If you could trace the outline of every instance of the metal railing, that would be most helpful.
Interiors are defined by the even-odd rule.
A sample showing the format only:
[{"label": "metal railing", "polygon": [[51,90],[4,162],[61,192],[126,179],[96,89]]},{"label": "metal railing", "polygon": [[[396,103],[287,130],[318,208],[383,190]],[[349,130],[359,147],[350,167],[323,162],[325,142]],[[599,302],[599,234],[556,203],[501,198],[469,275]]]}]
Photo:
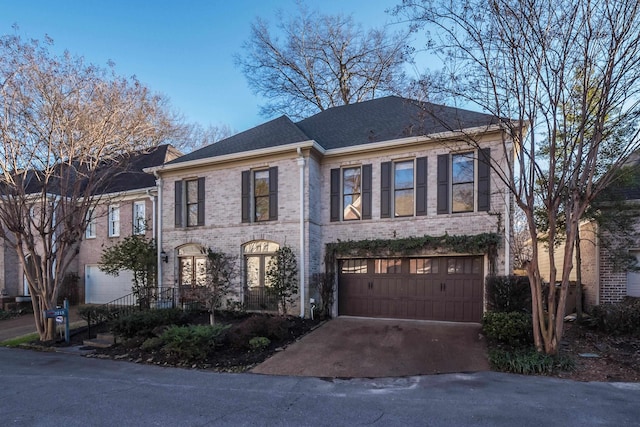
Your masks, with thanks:
[{"label": "metal railing", "polygon": [[245,301],[244,301],[246,310],[253,311],[278,311],[278,300],[276,296],[265,287],[254,287],[245,290]]},{"label": "metal railing", "polygon": [[95,307],[87,313],[88,333],[91,336],[91,328],[99,325],[107,321],[119,318],[130,314],[137,311],[145,311],[164,308],[174,308],[178,306],[178,289],[174,288],[159,289],[155,288],[151,288],[142,294],[134,293],[129,294],[104,304]]}]

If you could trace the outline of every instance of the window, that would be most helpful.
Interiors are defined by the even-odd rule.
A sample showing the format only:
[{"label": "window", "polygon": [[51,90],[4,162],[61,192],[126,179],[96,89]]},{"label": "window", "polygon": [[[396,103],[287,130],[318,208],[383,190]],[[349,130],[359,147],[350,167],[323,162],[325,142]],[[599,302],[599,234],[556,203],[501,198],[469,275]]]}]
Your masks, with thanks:
[{"label": "window", "polygon": [[111,205],[108,209],[108,237],[116,237],[120,235],[120,213],[119,206]]},{"label": "window", "polygon": [[421,157],[414,160],[405,160],[393,162],[383,162],[381,165],[381,207],[380,212],[381,218],[416,216],[427,215],[427,157]]},{"label": "window", "polygon": [[448,258],[447,261],[447,274],[482,274],[482,262],[480,258]]},{"label": "window", "polygon": [[205,180],[203,176],[199,178],[191,179],[175,182],[175,227],[191,227],[204,225],[205,207]]},{"label": "window", "polygon": [[474,210],[474,183],[475,173],[473,153],[463,153],[461,154],[455,154],[451,156],[452,162],[452,176],[451,180],[452,184],[451,194],[452,202],[452,213],[463,212],[469,212]]},{"label": "window", "polygon": [[489,211],[490,207],[490,149],[486,148],[475,152],[458,153],[438,155],[437,183],[437,214]]},{"label": "window", "polygon": [[96,238],[96,234],[97,230],[96,225],[96,220],[93,209],[87,212],[87,217],[86,221],[87,225],[85,232],[85,238],[89,239],[94,238]]},{"label": "window", "polygon": [[186,297],[191,297],[193,296],[182,288],[189,288],[197,286],[204,286],[206,283],[206,252],[200,245],[188,244],[178,249],[177,253],[179,265],[179,283],[181,290],[181,296]]},{"label": "window", "polygon": [[145,234],[147,227],[146,223],[145,210],[146,205],[144,201],[136,201],[133,205],[133,234]]},{"label": "window", "polygon": [[403,216],[412,216],[414,213],[414,161],[406,161],[402,162],[394,163],[394,216],[398,217]]},{"label": "window", "polygon": [[401,273],[401,268],[402,260],[398,258],[394,259],[375,259],[375,274],[397,274]]},{"label": "window", "polygon": [[368,270],[367,259],[349,259],[347,260],[342,260],[341,263],[341,270],[340,270],[342,274],[367,274]]},{"label": "window", "polygon": [[278,206],[277,198],[278,182],[278,172],[277,167],[272,167],[268,169],[251,171],[247,170],[242,172],[242,182],[241,186],[242,198],[242,222],[246,223],[251,222],[260,222],[264,221],[277,220]]},{"label": "window", "polygon": [[269,170],[254,171],[254,191],[255,221],[264,221],[269,220]]},{"label": "window", "polygon": [[254,310],[262,310],[277,311],[277,298],[272,293],[268,292],[269,282],[266,273],[269,263],[273,255],[279,248],[279,244],[269,241],[256,241],[247,243],[243,246],[245,279],[245,305],[247,309]]},{"label": "window", "polygon": [[330,221],[336,221],[342,220],[347,221],[366,219],[371,219],[371,209],[372,165],[367,164],[360,166],[350,166],[342,168],[331,169],[330,196]]},{"label": "window", "polygon": [[342,170],[343,174],[342,180],[343,196],[343,220],[357,220],[361,219],[361,207],[362,203],[361,194],[361,170],[360,166],[355,168],[346,168]]},{"label": "window", "polygon": [[437,259],[415,258],[417,259],[410,259],[410,274],[439,274],[439,263]]}]

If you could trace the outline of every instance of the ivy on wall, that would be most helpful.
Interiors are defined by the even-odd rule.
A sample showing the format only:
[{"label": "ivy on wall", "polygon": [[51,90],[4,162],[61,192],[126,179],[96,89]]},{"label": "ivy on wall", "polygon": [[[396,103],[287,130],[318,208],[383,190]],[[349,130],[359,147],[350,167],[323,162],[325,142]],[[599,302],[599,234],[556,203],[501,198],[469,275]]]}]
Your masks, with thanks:
[{"label": "ivy on wall", "polygon": [[483,233],[475,235],[452,235],[412,237],[395,239],[375,239],[355,241],[339,241],[326,244],[325,263],[326,273],[333,273],[336,258],[340,256],[358,256],[362,257],[375,256],[394,256],[418,254],[424,251],[444,251],[448,253],[473,254],[488,254],[491,270],[495,272],[495,262],[497,258],[497,250],[502,237],[496,233]]}]

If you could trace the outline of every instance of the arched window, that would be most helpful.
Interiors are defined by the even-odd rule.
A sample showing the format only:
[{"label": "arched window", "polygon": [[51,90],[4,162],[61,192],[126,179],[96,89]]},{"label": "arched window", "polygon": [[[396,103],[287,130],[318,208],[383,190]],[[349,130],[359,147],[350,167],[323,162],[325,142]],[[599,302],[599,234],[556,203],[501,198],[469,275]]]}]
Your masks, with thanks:
[{"label": "arched window", "polygon": [[266,276],[266,272],[269,261],[275,252],[279,249],[279,245],[274,242],[263,240],[249,242],[243,245],[244,269],[245,274],[244,281],[245,286],[244,299],[246,309],[251,310],[256,310],[277,311],[277,300],[274,295],[270,294],[268,291],[269,284]]}]

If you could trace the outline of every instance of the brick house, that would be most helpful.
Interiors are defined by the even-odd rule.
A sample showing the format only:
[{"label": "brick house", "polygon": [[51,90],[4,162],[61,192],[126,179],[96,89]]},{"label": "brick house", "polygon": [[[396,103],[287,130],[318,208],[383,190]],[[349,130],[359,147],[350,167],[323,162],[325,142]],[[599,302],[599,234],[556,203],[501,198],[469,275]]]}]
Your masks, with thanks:
[{"label": "brick house", "polygon": [[[265,269],[273,252],[284,245],[291,246],[299,265],[300,283],[296,312],[308,317],[312,299],[319,299],[313,278],[324,272],[335,276],[333,315],[347,315],[463,321],[480,321],[484,307],[484,277],[491,272],[506,274],[511,272],[509,248],[505,234],[511,217],[508,188],[493,173],[489,161],[504,165],[511,145],[492,116],[459,109],[433,105],[392,96],[329,109],[296,123],[283,116],[176,159],[159,167],[146,169],[157,176],[159,200],[159,249],[166,255],[160,273],[161,287],[187,287],[196,285],[204,278],[205,252],[208,248],[235,256],[241,272],[236,282],[237,296],[248,309],[276,309],[266,291]],[[487,249],[466,252],[446,247],[423,247],[395,252],[390,248],[336,253],[334,259],[324,260],[330,243],[375,239],[389,244],[423,236],[473,236],[492,232],[499,238],[493,254]],[[472,134],[477,144],[472,147],[463,136]]]},{"label": "brick house", "polygon": [[[102,201],[93,212],[83,240],[79,243],[77,254],[66,274],[70,277],[75,277],[67,288],[61,289],[62,295],[68,294],[74,303],[105,303],[131,293],[131,274],[124,272],[117,276],[109,276],[99,270],[99,262],[103,249],[116,243],[126,236],[139,233],[152,238],[155,234],[156,185],[154,176],[143,172],[144,168],[160,165],[177,157],[182,154],[169,145],[160,146],[132,155],[128,163],[126,171],[121,172],[108,181],[107,186],[99,191]],[[28,288],[23,278],[22,267],[14,250],[6,241],[0,245],[0,270],[4,292],[8,296],[28,295]]]},{"label": "brick house", "polygon": [[[640,297],[640,273],[629,269],[628,261],[635,260],[640,267],[640,223],[635,219],[638,215],[637,207],[640,202],[640,154],[634,153],[623,163],[624,171],[621,180],[617,181],[604,191],[598,204],[603,216],[607,216],[607,210],[624,210],[627,217],[632,219],[628,230],[611,230],[598,224],[596,221],[586,220],[580,224],[581,275],[583,291],[583,306],[587,311],[595,305],[620,302],[627,296]],[[548,248],[542,243],[540,249],[543,256],[539,262],[543,279],[548,280],[549,274]],[[574,258],[574,268],[570,274],[570,281],[577,282],[576,268],[577,262]],[[564,250],[564,242],[556,247],[556,257],[561,256]],[[570,300],[568,307],[570,309],[575,307]],[[575,289],[571,288],[570,299]]]}]

